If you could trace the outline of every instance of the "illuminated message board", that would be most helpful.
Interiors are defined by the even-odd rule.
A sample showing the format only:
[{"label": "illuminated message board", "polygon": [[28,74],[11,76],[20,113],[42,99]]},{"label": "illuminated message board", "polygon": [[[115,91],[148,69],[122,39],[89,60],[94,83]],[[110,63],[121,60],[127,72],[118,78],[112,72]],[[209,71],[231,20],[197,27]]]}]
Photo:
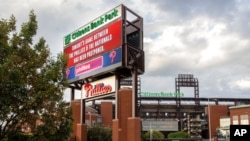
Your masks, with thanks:
[{"label": "illuminated message board", "polygon": [[66,73],[69,82],[73,82],[90,76],[114,69],[118,67],[121,67],[122,63],[122,27],[121,10],[121,6],[119,6],[99,17],[95,20],[89,23],[75,31],[69,34],[64,37],[64,53],[68,56],[68,61]]}]

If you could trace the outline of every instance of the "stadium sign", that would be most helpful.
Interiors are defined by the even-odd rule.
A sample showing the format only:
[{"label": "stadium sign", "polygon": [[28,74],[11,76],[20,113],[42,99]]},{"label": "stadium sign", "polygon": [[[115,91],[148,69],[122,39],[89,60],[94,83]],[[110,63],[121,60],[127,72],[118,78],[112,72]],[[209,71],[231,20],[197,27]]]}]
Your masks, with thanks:
[{"label": "stadium sign", "polygon": [[103,96],[111,93],[115,93],[115,76],[112,76],[110,77],[96,81],[89,83],[84,84],[82,87],[82,93],[84,98],[90,98],[94,97]]},{"label": "stadium sign", "polygon": [[172,92],[174,93],[170,92],[166,93],[168,92],[159,92],[161,93],[153,92],[141,92],[141,97],[184,97],[184,94],[182,93],[178,93]]},{"label": "stadium sign", "polygon": [[69,34],[64,37],[64,47],[77,40],[97,29],[104,26],[121,17],[122,14],[121,5],[117,7],[106,13],[92,21],[85,25],[81,27],[75,31]]}]

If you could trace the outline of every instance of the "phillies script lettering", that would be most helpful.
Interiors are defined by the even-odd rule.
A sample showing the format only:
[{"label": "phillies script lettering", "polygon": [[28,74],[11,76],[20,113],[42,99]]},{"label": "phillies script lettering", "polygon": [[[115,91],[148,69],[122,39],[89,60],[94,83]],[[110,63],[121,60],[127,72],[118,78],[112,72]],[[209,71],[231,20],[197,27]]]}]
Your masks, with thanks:
[{"label": "phillies script lettering", "polygon": [[94,85],[87,83],[89,84],[85,84],[84,87],[85,92],[86,90],[86,94],[85,96],[86,98],[89,97],[97,96],[107,94],[111,92],[112,90],[112,89],[111,85],[104,85],[104,83],[99,83],[93,86]]}]

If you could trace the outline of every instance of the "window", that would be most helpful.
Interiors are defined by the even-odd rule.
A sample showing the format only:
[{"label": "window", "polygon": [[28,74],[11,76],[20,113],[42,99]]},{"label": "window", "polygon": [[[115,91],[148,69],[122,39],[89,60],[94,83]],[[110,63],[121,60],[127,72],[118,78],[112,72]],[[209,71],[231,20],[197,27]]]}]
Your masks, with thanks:
[{"label": "window", "polygon": [[233,116],[233,125],[238,125],[239,124],[238,121],[238,116]]},{"label": "window", "polygon": [[248,125],[249,124],[248,115],[240,115],[240,124],[243,125]]}]

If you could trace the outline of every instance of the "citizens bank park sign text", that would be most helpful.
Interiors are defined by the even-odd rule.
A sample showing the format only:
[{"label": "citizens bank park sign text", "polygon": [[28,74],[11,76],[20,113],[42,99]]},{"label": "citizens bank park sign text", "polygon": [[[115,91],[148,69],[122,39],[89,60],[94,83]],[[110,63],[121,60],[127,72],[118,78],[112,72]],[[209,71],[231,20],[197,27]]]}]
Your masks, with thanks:
[{"label": "citizens bank park sign text", "polygon": [[83,85],[82,88],[82,96],[84,99],[89,98],[98,97],[102,96],[102,97],[112,93],[114,94],[115,92],[115,76],[112,76],[110,77],[96,81],[89,83]]},{"label": "citizens bank park sign text", "polygon": [[117,68],[122,66],[122,37],[123,39],[122,32],[122,5],[115,8],[92,21],[64,37],[64,52],[68,58],[68,61],[66,73],[67,78],[70,83],[98,74]]},{"label": "citizens bank park sign text", "polygon": [[121,5],[108,12],[99,17],[87,24],[81,27],[75,31],[69,34],[64,37],[64,47],[73,42],[79,39],[87,34],[88,34],[95,30],[104,26],[121,17]]}]

